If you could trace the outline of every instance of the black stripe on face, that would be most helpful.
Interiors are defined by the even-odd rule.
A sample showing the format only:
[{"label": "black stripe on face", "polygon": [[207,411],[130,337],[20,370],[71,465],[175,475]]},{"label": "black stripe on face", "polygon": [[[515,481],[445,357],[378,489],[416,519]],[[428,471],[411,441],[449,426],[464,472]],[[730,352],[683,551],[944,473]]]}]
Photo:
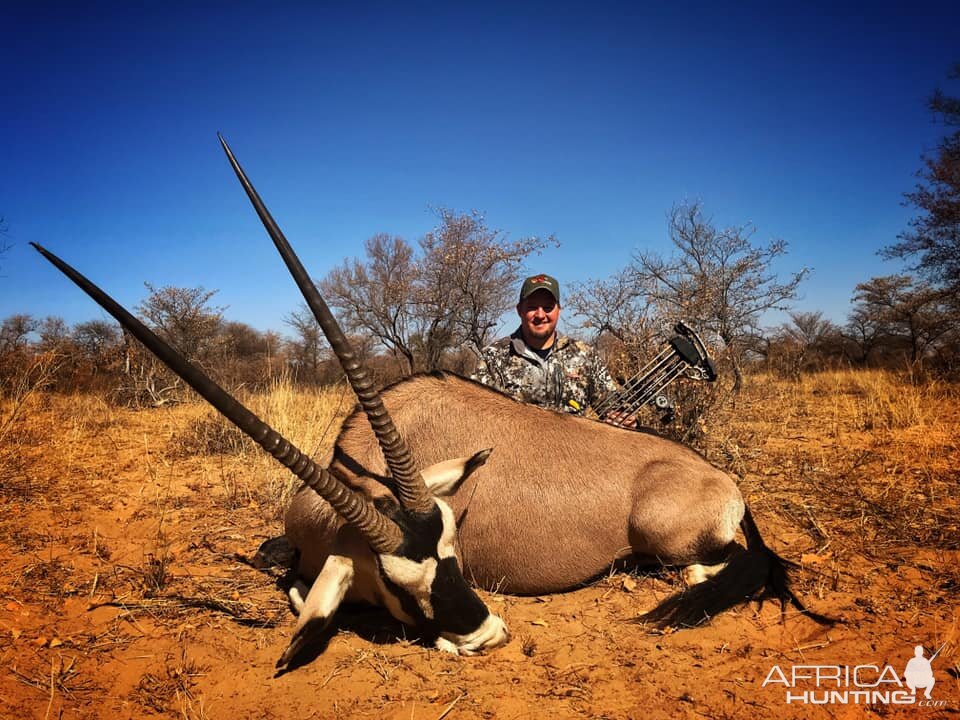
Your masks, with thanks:
[{"label": "black stripe on face", "polygon": [[468,635],[477,630],[490,614],[485,605],[467,583],[455,558],[445,558],[439,561],[434,582],[431,591],[431,602],[434,612],[434,622],[441,631],[460,635]]},{"label": "black stripe on face", "polygon": [[411,591],[393,581],[385,572],[378,554],[378,570],[386,588],[398,601],[406,614],[415,619],[418,626],[435,635],[446,633],[460,635],[469,635],[478,630],[490,614],[483,602],[466,581],[455,558],[446,558],[438,561],[429,599],[433,617],[429,619]]},{"label": "black stripe on face", "polygon": [[387,498],[379,498],[374,502],[377,509],[397,524],[403,533],[403,540],[400,546],[391,554],[417,562],[421,562],[427,558],[438,558],[438,546],[443,530],[443,518],[436,504],[429,513],[417,513],[404,510],[395,502]]}]

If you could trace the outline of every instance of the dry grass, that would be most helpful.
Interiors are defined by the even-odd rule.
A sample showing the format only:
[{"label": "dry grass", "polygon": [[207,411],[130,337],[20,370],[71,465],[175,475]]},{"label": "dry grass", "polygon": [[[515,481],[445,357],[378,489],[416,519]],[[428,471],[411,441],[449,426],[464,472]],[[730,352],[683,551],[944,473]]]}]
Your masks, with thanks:
[{"label": "dry grass", "polygon": [[148,672],[143,675],[131,695],[141,706],[149,708],[159,713],[172,712],[179,717],[196,717],[198,708],[202,708],[202,701],[194,694],[193,690],[198,678],[202,677],[206,669],[188,658],[184,649],[178,659],[168,658],[163,667],[157,670]]},{"label": "dry grass", "polygon": [[7,441],[7,437],[17,420],[28,409],[31,398],[42,392],[54,382],[58,370],[65,359],[55,352],[46,352],[32,357],[19,373],[13,375],[6,382],[0,382],[0,402],[3,408],[0,414],[0,445]]},{"label": "dry grass", "polygon": [[11,668],[11,674],[24,684],[45,692],[49,692],[51,701],[58,694],[73,697],[81,693],[89,693],[95,689],[90,681],[79,676],[76,656],[68,656],[58,653],[56,657],[51,659],[49,673],[40,674],[35,672],[22,672],[15,667]]},{"label": "dry grass", "polygon": [[755,377],[736,407],[728,408],[712,427],[705,446],[709,458],[742,476],[746,493],[762,491],[764,503],[775,504],[819,544],[825,544],[837,532],[858,538],[861,550],[910,538],[922,545],[952,549],[960,547],[960,526],[955,510],[960,464],[960,387],[935,381],[915,382],[912,378],[887,371],[844,371],[804,376],[799,383],[768,377]]},{"label": "dry grass", "polygon": [[[299,482],[239,430],[214,410],[198,404],[185,428],[174,433],[166,449],[167,457],[174,459],[200,455],[215,456],[221,458],[219,482],[225,502],[231,509],[255,502],[279,508],[284,508]],[[353,407],[355,401],[352,393],[345,384],[324,388],[299,388],[294,386],[288,377],[283,376],[273,382],[269,392],[243,396],[238,398],[268,424],[311,457],[318,458],[332,445],[341,421]]]}]

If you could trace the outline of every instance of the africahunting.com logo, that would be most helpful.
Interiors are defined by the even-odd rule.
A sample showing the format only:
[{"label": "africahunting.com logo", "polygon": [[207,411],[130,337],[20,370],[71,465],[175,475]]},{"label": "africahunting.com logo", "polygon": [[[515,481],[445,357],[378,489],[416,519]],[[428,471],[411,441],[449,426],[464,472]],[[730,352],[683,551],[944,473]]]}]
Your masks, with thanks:
[{"label": "africahunting.com logo", "polygon": [[925,707],[944,707],[947,701],[934,699],[931,693],[936,682],[933,665],[943,646],[927,659],[923,646],[918,645],[900,675],[893,666],[869,664],[851,666],[843,665],[797,665],[785,666],[773,665],[762,684],[763,688],[781,686],[785,689],[785,702],[789,704],[825,705],[830,704],[862,704],[913,705]]}]

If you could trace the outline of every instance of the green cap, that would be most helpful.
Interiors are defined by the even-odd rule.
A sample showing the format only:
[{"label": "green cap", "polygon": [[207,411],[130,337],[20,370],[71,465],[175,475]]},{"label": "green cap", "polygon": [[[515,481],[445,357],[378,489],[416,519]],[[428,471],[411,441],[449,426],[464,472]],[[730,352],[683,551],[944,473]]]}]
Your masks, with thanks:
[{"label": "green cap", "polygon": [[520,302],[534,292],[540,289],[544,289],[551,293],[556,301],[560,302],[559,284],[556,279],[548,275],[542,274],[538,274],[527,278],[522,285],[520,293]]}]

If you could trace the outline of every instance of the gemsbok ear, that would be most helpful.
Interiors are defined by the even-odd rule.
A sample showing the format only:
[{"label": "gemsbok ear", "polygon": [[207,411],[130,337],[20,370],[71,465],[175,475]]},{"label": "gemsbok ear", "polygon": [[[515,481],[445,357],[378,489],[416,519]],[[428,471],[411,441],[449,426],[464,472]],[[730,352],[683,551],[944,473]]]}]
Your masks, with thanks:
[{"label": "gemsbok ear", "polygon": [[446,497],[456,492],[464,481],[478,468],[484,464],[492,452],[492,447],[480,451],[468,457],[458,458],[438,463],[424,469],[421,473],[428,488],[433,495],[440,497]]}]

